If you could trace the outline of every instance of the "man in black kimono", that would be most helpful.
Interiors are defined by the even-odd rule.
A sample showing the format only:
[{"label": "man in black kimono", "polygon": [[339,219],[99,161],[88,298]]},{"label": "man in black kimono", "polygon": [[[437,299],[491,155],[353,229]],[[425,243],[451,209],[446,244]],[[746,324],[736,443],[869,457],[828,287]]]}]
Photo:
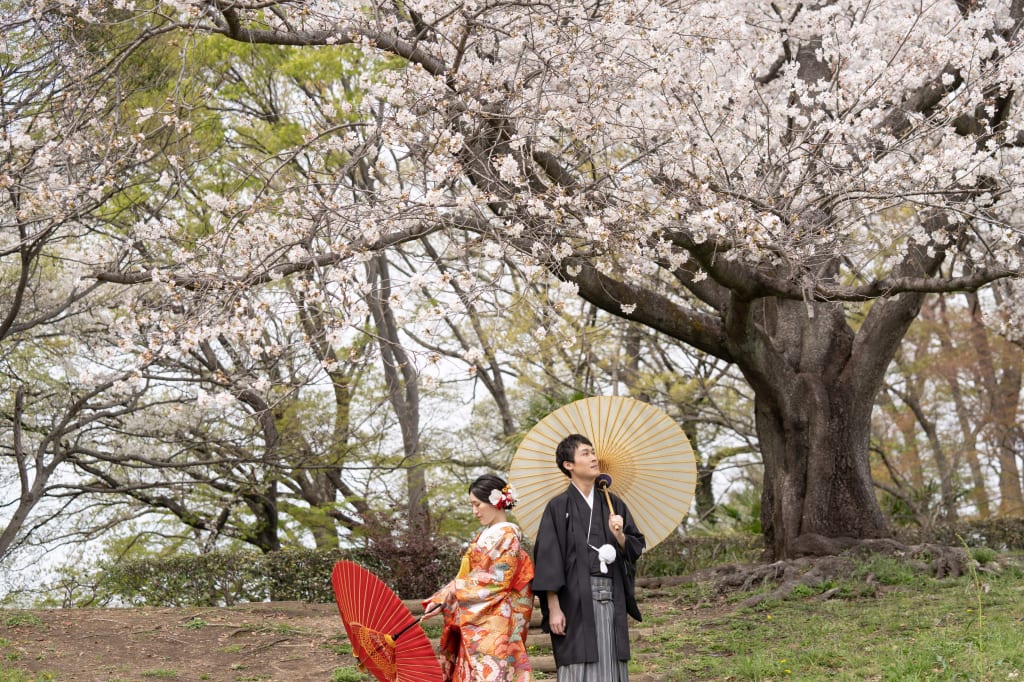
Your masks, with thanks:
[{"label": "man in black kimono", "polygon": [[645,548],[645,541],[623,500],[611,494],[613,509],[609,510],[603,493],[595,486],[600,472],[594,447],[586,437],[575,433],[563,440],[556,449],[556,465],[571,479],[568,488],[550,500],[544,511],[534,545],[535,573],[532,590],[538,595],[543,616],[542,630],[550,633],[559,682],[625,682],[630,651],[626,614],[639,621],[641,616],[634,597],[635,563]]}]

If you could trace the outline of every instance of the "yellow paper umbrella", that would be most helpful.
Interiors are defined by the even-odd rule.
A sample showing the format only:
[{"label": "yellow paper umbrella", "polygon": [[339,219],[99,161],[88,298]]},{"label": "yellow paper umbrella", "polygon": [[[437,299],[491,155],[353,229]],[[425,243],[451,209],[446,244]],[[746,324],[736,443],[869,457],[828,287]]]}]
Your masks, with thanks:
[{"label": "yellow paper umbrella", "polygon": [[576,433],[586,436],[594,445],[601,471],[612,478],[610,490],[623,499],[651,549],[674,531],[688,512],[696,488],[697,472],[694,454],[686,435],[675,421],[659,408],[631,398],[612,396],[602,396],[579,400],[557,409],[545,417],[532,428],[517,449],[510,468],[509,480],[516,489],[520,500],[514,511],[516,519],[529,538],[535,538],[545,506],[550,498],[564,490],[569,480],[554,463],[557,444],[568,435]]}]

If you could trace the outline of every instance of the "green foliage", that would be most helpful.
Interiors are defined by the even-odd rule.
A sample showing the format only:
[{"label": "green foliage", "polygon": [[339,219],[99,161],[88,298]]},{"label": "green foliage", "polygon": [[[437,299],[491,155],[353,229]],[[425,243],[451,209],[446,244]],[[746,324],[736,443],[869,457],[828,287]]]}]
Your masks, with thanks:
[{"label": "green foliage", "polygon": [[[716,521],[712,524],[703,523],[691,529],[690,534],[718,534],[727,529],[742,535],[747,534],[760,535],[762,531],[761,524],[761,485],[759,481],[761,475],[759,471],[754,474],[755,480],[731,492],[726,499],[719,500],[713,509]],[[725,457],[729,454],[726,450]],[[753,472],[748,471],[748,476]]]},{"label": "green foliage", "polygon": [[[146,558],[103,565],[96,576],[97,588],[105,597],[104,601],[135,606],[222,606],[245,602],[276,601],[300,601],[310,603],[328,603],[334,600],[330,579],[334,564],[341,559],[355,561],[377,575],[403,598],[426,597],[456,574],[461,556],[456,547],[423,534],[410,542],[408,538],[390,538],[370,543],[370,549],[345,551],[287,550],[263,554],[242,551]],[[201,627],[203,623],[192,620],[185,627]]]},{"label": "green foliage", "polygon": [[641,577],[651,577],[689,574],[697,570],[725,563],[755,563],[763,552],[763,539],[757,535],[742,533],[713,535],[694,535],[683,537],[671,536],[643,555],[637,563],[637,575]]},{"label": "green foliage", "polygon": [[334,598],[330,582],[331,571],[338,560],[345,559],[357,562],[379,575],[386,581],[387,567],[362,552],[302,550],[287,550],[262,555],[259,563],[265,589],[266,598],[276,601],[300,601],[314,603],[332,602]]},{"label": "green foliage", "polygon": [[8,627],[38,627],[42,625],[41,620],[33,614],[27,613],[16,612],[8,615],[4,618],[4,624]]},{"label": "green foliage", "polygon": [[521,419],[521,432],[524,437],[529,430],[549,414],[559,408],[589,396],[577,391],[573,391],[558,395],[554,395],[548,392],[534,392],[530,394],[530,399],[526,410]]},{"label": "green foliage", "polygon": [[928,580],[921,572],[910,563],[898,557],[872,554],[859,561],[854,576],[857,581],[864,581],[870,577],[875,581],[883,585],[896,586],[920,586]]},{"label": "green foliage", "polygon": [[341,552],[319,552],[308,550],[289,550],[262,555],[251,552],[219,552],[206,554],[151,558],[120,562],[102,567],[98,576],[99,589],[112,599],[131,605],[172,606],[216,606],[271,599],[316,602],[327,602],[333,599],[330,584],[331,569],[336,561],[350,557]]},{"label": "green foliage", "polygon": [[1024,550],[1024,518],[1001,517],[982,520],[972,520],[928,528],[897,528],[897,535],[900,540],[909,544],[931,543],[949,546],[986,547],[999,551],[1016,550]]},{"label": "green foliage", "polygon": [[923,510],[933,514],[939,509],[942,502],[940,485],[937,481],[928,480],[921,489],[915,488],[909,491],[906,498],[893,495],[884,491],[879,497],[879,502],[882,510],[896,526],[906,526],[916,524]]},{"label": "green foliage", "polygon": [[981,566],[991,563],[999,556],[998,552],[987,547],[977,547],[975,548],[971,548],[970,553],[971,557]]},{"label": "green foliage", "polygon": [[[709,535],[691,535],[683,537],[670,537],[642,556],[637,565],[637,574],[641,577],[652,577],[690,574],[701,569],[725,563],[757,563],[763,551],[763,538],[759,535],[744,533]],[[915,534],[900,534],[903,541],[914,544],[931,543],[952,546],[960,545],[960,532],[971,539],[967,544],[972,558],[983,566],[994,561],[1000,554],[984,543],[993,542],[1005,549],[1017,549],[1024,538],[1024,519],[994,519],[987,521],[975,521],[937,528]],[[897,558],[871,555],[858,564],[858,580],[870,576],[883,585],[916,586],[923,580],[917,568]],[[852,586],[844,586],[844,592],[848,592]],[[1013,571],[1012,566],[1005,570]]]},{"label": "green foliage", "polygon": [[183,625],[186,629],[195,630],[199,630],[205,628],[208,624],[206,621],[198,617],[194,617],[188,621]]},{"label": "green foliage", "polygon": [[211,606],[228,605],[243,601],[262,601],[264,594],[261,574],[253,570],[261,563],[255,554],[210,553],[205,555],[144,559],[122,562],[101,568],[98,583],[99,590],[110,594],[130,605],[195,606]]}]

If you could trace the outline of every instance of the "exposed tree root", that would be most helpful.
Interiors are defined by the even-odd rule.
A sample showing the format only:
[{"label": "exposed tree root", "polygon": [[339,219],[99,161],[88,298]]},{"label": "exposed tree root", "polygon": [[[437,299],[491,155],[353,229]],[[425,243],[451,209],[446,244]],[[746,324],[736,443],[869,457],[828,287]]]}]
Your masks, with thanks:
[{"label": "exposed tree root", "polygon": [[[639,579],[637,584],[648,589],[684,583],[709,583],[721,594],[746,591],[769,585],[776,586],[769,592],[759,593],[739,603],[743,606],[753,606],[767,600],[784,599],[800,586],[817,589],[829,581],[848,579],[858,574],[865,560],[874,555],[896,558],[917,573],[938,579],[967,575],[971,570],[984,571],[974,561],[964,547],[954,547],[929,543],[908,545],[889,539],[828,538],[816,535],[800,536],[796,544],[796,558],[765,564],[729,564],[702,570],[686,576]],[[866,587],[878,587],[876,575],[869,573],[861,577]],[[840,589],[832,588],[821,592],[815,597],[820,600],[832,598]]]}]

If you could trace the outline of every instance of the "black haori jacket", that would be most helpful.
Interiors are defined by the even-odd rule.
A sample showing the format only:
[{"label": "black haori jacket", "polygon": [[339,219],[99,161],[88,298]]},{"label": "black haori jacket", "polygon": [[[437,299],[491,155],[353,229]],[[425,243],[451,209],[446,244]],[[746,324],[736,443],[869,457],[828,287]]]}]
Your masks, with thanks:
[{"label": "black haori jacket", "polygon": [[[550,633],[546,591],[558,592],[560,607],[566,617],[566,634],[562,636],[551,634],[552,646],[556,666],[598,662],[597,638],[590,583],[588,532],[590,509],[582,495],[571,483],[567,490],[551,499],[545,508],[534,545],[535,576],[533,582],[534,593],[538,596],[543,617],[541,630]],[[613,580],[615,659],[627,661],[630,657],[627,614],[639,622],[642,618],[634,597],[635,563],[645,548],[645,541],[624,502],[615,495],[610,495],[615,513],[623,517],[626,546],[621,549],[607,527],[609,513],[603,492],[594,488],[594,518],[604,530],[607,542],[616,548],[618,555],[606,574]]]}]

